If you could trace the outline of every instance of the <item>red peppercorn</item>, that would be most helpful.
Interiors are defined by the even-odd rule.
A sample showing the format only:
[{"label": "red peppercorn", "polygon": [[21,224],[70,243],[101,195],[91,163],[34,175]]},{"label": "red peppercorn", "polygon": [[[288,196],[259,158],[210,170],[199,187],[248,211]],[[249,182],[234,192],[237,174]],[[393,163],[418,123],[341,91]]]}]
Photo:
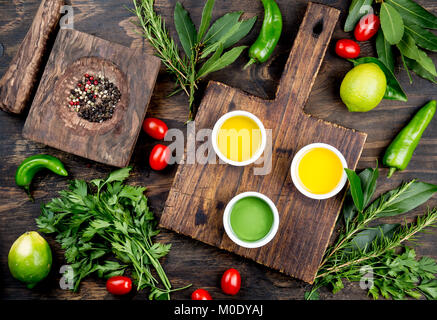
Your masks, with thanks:
[{"label": "red peppercorn", "polygon": [[94,83],[94,85],[97,85],[98,83],[99,82],[95,80]]},{"label": "red peppercorn", "polygon": [[91,76],[89,78],[91,81],[95,79],[93,78],[95,77]]},{"label": "red peppercorn", "polygon": [[97,98],[97,96],[95,95],[92,97]]},{"label": "red peppercorn", "polygon": [[69,102],[70,105],[74,105],[74,102],[72,101]]},{"label": "red peppercorn", "polygon": [[89,74],[85,73],[87,74],[83,75],[87,78],[89,78]]},{"label": "red peppercorn", "polygon": [[77,86],[80,87],[83,85],[80,83],[78,83]]},{"label": "red peppercorn", "polygon": [[84,91],[88,91],[88,88],[84,88]]},{"label": "red peppercorn", "polygon": [[87,81],[87,84],[90,85],[92,83],[89,81]]}]

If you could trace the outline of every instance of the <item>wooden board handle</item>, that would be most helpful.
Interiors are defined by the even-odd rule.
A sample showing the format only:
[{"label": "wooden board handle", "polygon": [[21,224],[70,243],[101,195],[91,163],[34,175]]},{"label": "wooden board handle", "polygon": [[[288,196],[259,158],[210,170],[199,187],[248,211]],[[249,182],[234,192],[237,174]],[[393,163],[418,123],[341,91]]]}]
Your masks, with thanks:
[{"label": "wooden board handle", "polygon": [[[276,98],[281,100],[285,103],[293,103],[293,109],[302,110],[308,98],[322,62],[340,13],[337,9],[323,5],[315,4],[310,2],[308,6],[303,20],[289,56],[277,90]],[[304,60],[305,64],[300,62]]]},{"label": "wooden board handle", "polygon": [[48,40],[57,27],[61,14],[61,8],[64,4],[64,0],[42,0],[32,24],[29,30],[19,48],[8,69],[0,81],[0,108],[9,112],[19,114],[23,112],[26,107],[33,92],[34,87],[38,80],[37,77],[39,73]]}]

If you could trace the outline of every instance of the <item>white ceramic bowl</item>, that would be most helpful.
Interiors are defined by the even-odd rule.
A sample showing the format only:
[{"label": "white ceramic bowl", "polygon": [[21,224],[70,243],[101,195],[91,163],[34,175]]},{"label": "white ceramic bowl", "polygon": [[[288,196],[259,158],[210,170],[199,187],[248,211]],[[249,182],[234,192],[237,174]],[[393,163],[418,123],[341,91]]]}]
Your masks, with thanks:
[{"label": "white ceramic bowl", "polygon": [[[221,160],[228,164],[235,166],[245,166],[255,162],[261,156],[264,151],[266,144],[266,131],[264,126],[258,117],[249,112],[245,111],[237,110],[239,111],[232,111],[225,114],[218,120],[214,126],[212,133],[212,145],[215,152]],[[229,159],[219,150],[217,142],[218,134],[219,130],[222,126],[225,121],[236,116],[243,116],[247,117],[251,119],[256,123],[260,130],[261,134],[261,144],[259,148],[253,155],[251,158],[245,161],[234,161]]]},{"label": "white ceramic bowl", "polygon": [[298,174],[298,170],[299,164],[304,154],[308,151],[315,148],[325,148],[332,151],[337,155],[341,162],[343,166],[343,168],[347,168],[347,163],[343,155],[334,147],[328,144],[322,143],[314,143],[306,146],[299,150],[294,157],[291,166],[291,177],[294,184],[299,191],[306,196],[313,199],[321,200],[330,198],[334,196],[340,192],[346,184],[347,180],[347,176],[344,170],[341,178],[338,184],[331,192],[324,194],[314,194],[305,189],[300,180]]},{"label": "white ceramic bowl", "polygon": [[[243,247],[248,248],[255,248],[262,247],[273,239],[276,234],[278,230],[279,224],[279,216],[278,211],[276,207],[272,201],[266,196],[260,193],[256,192],[246,192],[239,194],[232,199],[227,205],[224,212],[223,219],[224,228],[226,233],[231,240],[235,243]],[[263,238],[259,240],[250,242],[244,241],[238,238],[232,229],[230,221],[230,216],[233,206],[241,199],[248,197],[256,197],[261,199],[267,203],[271,209],[273,214],[273,223],[271,228],[268,234]]]}]

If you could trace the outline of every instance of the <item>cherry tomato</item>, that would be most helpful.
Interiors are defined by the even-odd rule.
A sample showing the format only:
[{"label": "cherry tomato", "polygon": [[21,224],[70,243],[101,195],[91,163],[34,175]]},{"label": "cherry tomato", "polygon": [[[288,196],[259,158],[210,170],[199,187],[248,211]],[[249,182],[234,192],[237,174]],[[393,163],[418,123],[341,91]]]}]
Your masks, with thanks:
[{"label": "cherry tomato", "polygon": [[193,300],[212,300],[212,298],[208,291],[204,289],[197,289],[192,293],[191,298]]},{"label": "cherry tomato", "polygon": [[108,292],[115,295],[124,295],[129,293],[132,289],[132,281],[129,277],[121,276],[116,276],[109,278],[106,283],[106,287]]},{"label": "cherry tomato", "polygon": [[156,118],[146,118],[144,122],[143,123],[143,129],[147,134],[155,139],[159,140],[163,140],[168,130],[168,128],[166,124],[161,120]]},{"label": "cherry tomato", "polygon": [[222,277],[221,282],[221,287],[223,292],[230,295],[234,295],[238,293],[240,289],[241,285],[241,277],[239,272],[235,269],[231,268],[231,269],[226,270]]},{"label": "cherry tomato", "polygon": [[341,57],[348,59],[352,59],[358,57],[360,53],[360,46],[355,41],[348,39],[342,39],[337,41],[335,49],[336,54]]},{"label": "cherry tomato", "polygon": [[366,41],[373,37],[377,32],[380,26],[380,19],[374,14],[368,14],[364,16],[363,16],[358,23],[355,28],[354,33],[355,39],[358,41]]},{"label": "cherry tomato", "polygon": [[149,163],[152,169],[158,171],[162,170],[167,167],[169,161],[171,156],[171,152],[170,148],[166,146],[161,144],[157,144],[152,150],[149,159]]}]

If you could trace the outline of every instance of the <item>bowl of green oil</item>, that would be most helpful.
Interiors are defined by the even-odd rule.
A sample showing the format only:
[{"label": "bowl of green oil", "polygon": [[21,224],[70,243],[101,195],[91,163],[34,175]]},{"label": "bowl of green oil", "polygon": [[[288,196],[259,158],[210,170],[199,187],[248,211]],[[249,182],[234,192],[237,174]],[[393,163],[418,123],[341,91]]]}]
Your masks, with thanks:
[{"label": "bowl of green oil", "polygon": [[279,226],[279,217],[277,208],[271,200],[266,196],[257,192],[244,192],[234,197],[228,204],[225,209],[223,217],[223,222],[226,233],[231,240],[242,247],[251,248],[257,248],[265,245],[275,237]]}]

